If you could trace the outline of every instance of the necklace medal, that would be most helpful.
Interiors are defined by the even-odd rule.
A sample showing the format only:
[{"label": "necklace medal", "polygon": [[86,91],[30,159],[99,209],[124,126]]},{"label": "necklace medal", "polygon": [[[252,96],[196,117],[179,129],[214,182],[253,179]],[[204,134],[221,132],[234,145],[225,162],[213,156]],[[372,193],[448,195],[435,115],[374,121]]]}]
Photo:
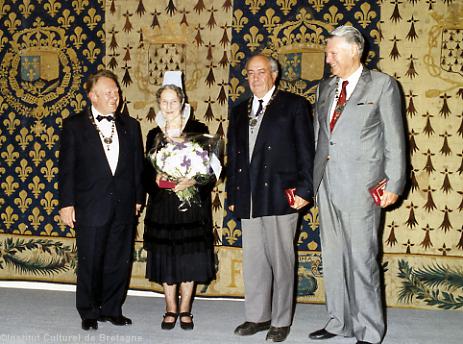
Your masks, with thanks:
[{"label": "necklace medal", "polygon": [[103,135],[103,134],[95,122],[93,115],[90,114],[89,117],[90,120],[93,125],[103,140],[103,141],[106,145],[106,150],[109,151],[110,149],[110,145],[111,145],[113,141],[113,137],[115,132],[115,121],[111,121],[112,123],[111,127],[111,131],[110,136],[107,137]]},{"label": "necklace medal", "polygon": [[269,101],[265,107],[254,116],[251,115],[252,111],[252,98],[249,99],[248,104],[248,116],[249,126],[252,133],[255,128],[257,124],[260,117],[264,115],[267,107],[271,104],[278,92],[278,90],[275,90]]}]

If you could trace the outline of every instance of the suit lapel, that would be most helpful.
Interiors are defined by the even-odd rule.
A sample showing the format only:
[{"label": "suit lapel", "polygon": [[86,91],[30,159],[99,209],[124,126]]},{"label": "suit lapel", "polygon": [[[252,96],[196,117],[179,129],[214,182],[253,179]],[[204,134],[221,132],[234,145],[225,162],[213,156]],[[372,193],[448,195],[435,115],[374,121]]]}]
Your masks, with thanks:
[{"label": "suit lapel", "polygon": [[248,162],[249,160],[249,134],[248,136],[249,128],[248,105],[250,100],[245,101],[239,105],[241,107],[237,111],[236,122],[237,134],[237,138],[239,145],[240,149],[245,156]]},{"label": "suit lapel", "polygon": [[333,77],[328,83],[327,87],[322,91],[325,94],[320,94],[320,98],[322,102],[319,106],[317,113],[319,117],[319,121],[320,127],[328,133],[329,131],[329,123],[331,106],[334,99],[337,86],[337,78]]},{"label": "suit lapel", "polygon": [[[268,137],[267,132],[273,117],[281,113],[285,113],[284,109],[280,109],[281,105],[279,99],[281,97],[281,93],[275,95],[275,97],[267,106],[265,112],[263,116],[259,130],[257,134],[256,140],[252,154],[251,163],[253,162],[255,156],[255,152],[259,152],[263,151],[263,146],[265,142],[265,138]],[[276,88],[274,92],[279,92]],[[247,136],[249,137],[249,133]]]},{"label": "suit lapel", "polygon": [[124,161],[128,161],[126,159],[130,153],[128,150],[129,146],[128,141],[127,129],[127,125],[121,117],[121,114],[115,114],[115,123],[118,136],[119,146],[119,151],[118,162],[116,167],[115,174],[116,175],[120,169]]},{"label": "suit lapel", "polygon": [[[94,126],[91,121],[90,116],[93,116],[91,111],[89,108],[85,113],[84,122],[84,131],[83,131],[88,143],[92,146],[94,146],[98,144],[98,142],[100,146],[102,146],[98,132]],[[104,153],[103,150],[102,153]]]},{"label": "suit lapel", "polygon": [[352,111],[357,107],[357,104],[367,91],[368,89],[368,85],[371,80],[371,74],[370,70],[365,67],[363,67],[362,73],[349,99],[348,100],[346,105],[333,130],[333,134],[343,121],[349,121],[349,117],[357,115],[356,111]]},{"label": "suit lapel", "polygon": [[352,110],[363,96],[368,89],[367,87],[371,80],[371,72],[367,68],[363,67],[363,71],[353,92],[347,103],[345,110]]}]

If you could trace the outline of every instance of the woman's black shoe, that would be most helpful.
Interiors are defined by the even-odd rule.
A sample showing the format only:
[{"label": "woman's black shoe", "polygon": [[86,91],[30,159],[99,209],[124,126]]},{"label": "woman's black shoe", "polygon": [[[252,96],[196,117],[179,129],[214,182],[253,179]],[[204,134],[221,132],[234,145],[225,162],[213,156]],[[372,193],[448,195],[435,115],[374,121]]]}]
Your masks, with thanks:
[{"label": "woman's black shoe", "polygon": [[[178,314],[176,313],[170,312],[166,312],[163,316],[163,320],[161,324],[161,328],[164,330],[170,330],[174,328],[177,320]],[[166,322],[165,319],[167,317],[173,317],[175,321],[171,322]]]},{"label": "woman's black shoe", "polygon": [[[182,312],[179,314],[180,320],[180,325],[183,330],[193,330],[194,326],[193,319],[193,315],[189,312]],[[182,321],[182,317],[189,317],[191,321],[190,322],[186,322]]]}]

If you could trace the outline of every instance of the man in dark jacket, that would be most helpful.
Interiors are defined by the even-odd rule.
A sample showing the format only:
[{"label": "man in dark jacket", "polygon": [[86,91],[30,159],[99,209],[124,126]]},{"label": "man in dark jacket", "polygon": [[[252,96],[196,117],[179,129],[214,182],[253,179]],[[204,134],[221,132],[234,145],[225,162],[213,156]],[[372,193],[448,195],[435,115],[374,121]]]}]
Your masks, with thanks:
[{"label": "man in dark jacket", "polygon": [[[312,177],[314,153],[313,125],[308,102],[302,97],[276,89],[275,84],[278,73],[278,65],[276,61],[263,55],[256,55],[249,59],[246,66],[249,85],[254,96],[234,108],[230,118],[228,133],[228,145],[227,196],[230,209],[241,219],[242,231],[246,321],[235,329],[235,335],[251,335],[257,332],[269,329],[267,339],[275,342],[284,341],[289,333],[292,317],[295,254],[294,249],[294,240],[298,219],[298,210],[306,206],[313,197]],[[294,203],[290,205],[284,194],[286,189],[295,189]]]},{"label": "man in dark jacket", "polygon": [[64,120],[60,143],[59,174],[60,216],[63,223],[75,229],[78,258],[76,304],[82,320],[83,330],[97,329],[98,321],[109,321],[115,325],[130,325],[132,321],[122,315],[122,308],[129,282],[134,228],[136,224],[136,217],[144,200],[141,179],[143,160],[143,151],[140,127],[136,120],[118,113],[120,92],[116,77],[111,71],[100,71],[89,78],[85,86],[91,106],[82,112]]}]

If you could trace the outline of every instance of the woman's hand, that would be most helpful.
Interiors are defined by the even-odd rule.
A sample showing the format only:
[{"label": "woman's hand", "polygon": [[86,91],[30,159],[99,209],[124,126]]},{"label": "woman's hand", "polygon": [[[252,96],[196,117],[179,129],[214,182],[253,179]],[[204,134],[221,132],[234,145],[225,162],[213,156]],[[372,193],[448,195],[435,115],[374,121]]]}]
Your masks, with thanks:
[{"label": "woman's hand", "polygon": [[155,181],[156,181],[156,183],[158,186],[159,188],[159,184],[160,180],[165,180],[169,179],[166,177],[168,176],[162,173],[157,173]]},{"label": "woman's hand", "polygon": [[189,187],[196,185],[196,181],[194,179],[184,178],[179,181],[176,186],[173,190],[175,192],[181,191],[186,189]]}]

